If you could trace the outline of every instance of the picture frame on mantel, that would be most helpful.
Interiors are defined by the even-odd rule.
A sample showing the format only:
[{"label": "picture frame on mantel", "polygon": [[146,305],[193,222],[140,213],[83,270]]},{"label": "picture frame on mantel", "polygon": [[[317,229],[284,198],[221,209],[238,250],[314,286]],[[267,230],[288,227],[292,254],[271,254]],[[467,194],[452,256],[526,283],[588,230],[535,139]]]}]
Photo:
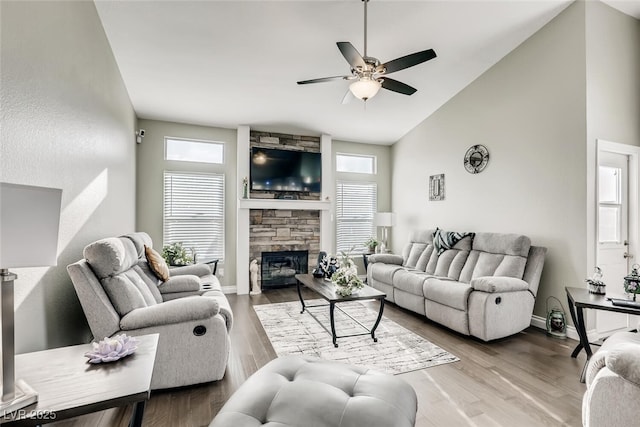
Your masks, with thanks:
[{"label": "picture frame on mantel", "polygon": [[441,201],[445,199],[445,174],[439,174],[437,175],[431,175],[429,178],[429,201]]}]

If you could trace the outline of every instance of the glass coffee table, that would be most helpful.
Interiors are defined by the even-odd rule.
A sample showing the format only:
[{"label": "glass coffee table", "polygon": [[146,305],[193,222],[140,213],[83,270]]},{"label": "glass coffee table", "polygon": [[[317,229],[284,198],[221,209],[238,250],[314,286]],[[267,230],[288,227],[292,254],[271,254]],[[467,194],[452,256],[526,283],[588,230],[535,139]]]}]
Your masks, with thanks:
[{"label": "glass coffee table", "polygon": [[[317,278],[310,274],[296,274],[298,295],[302,306],[301,314],[307,311],[332,337],[334,346],[338,348],[337,339],[356,336],[371,335],[372,339],[376,342],[375,331],[379,324],[383,314],[384,306],[384,301],[386,294],[371,287],[366,285],[356,293],[349,296],[341,296],[336,293],[334,284],[321,278]],[[378,315],[373,327],[369,329],[364,325],[336,305],[339,303],[359,300],[379,300],[380,305]],[[336,308],[364,329],[366,332],[344,335],[337,335],[335,325],[334,312]],[[301,290],[301,284],[312,290],[328,302],[328,304],[308,305],[304,301]],[[305,308],[321,307],[325,307],[329,306],[330,330],[311,312]]]}]

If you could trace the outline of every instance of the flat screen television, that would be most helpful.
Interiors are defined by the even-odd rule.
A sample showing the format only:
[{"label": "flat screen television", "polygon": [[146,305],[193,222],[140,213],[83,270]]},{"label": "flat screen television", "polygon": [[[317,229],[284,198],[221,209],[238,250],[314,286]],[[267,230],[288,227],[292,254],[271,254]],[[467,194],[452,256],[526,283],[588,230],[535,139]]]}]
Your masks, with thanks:
[{"label": "flat screen television", "polygon": [[250,174],[251,190],[258,190],[290,192],[321,192],[321,154],[291,150],[251,147]]}]

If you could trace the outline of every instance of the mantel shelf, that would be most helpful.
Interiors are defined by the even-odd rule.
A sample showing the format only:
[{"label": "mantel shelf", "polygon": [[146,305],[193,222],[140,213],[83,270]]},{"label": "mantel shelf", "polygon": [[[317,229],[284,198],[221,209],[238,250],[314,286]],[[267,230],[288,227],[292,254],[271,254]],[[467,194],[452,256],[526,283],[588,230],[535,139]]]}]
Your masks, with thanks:
[{"label": "mantel shelf", "polygon": [[301,200],[275,199],[238,199],[238,209],[271,209],[294,210],[314,210],[327,211],[331,209],[331,201],[325,201]]}]

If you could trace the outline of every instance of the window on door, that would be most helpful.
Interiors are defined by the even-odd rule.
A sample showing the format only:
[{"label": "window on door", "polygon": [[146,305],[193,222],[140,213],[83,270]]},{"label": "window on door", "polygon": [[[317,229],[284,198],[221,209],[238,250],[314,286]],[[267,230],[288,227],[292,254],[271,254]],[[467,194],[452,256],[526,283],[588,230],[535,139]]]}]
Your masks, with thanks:
[{"label": "window on door", "polygon": [[338,252],[347,252],[353,248],[352,255],[364,253],[366,249],[364,244],[366,240],[375,235],[374,217],[377,206],[377,183],[338,181],[336,192],[336,248]]},{"label": "window on door", "polygon": [[620,168],[608,166],[599,166],[598,187],[599,185],[599,232],[598,234],[600,243],[620,243],[622,231],[622,172]]},{"label": "window on door", "polygon": [[224,256],[224,175],[211,173],[195,173],[164,171],[164,213],[163,236],[165,245],[182,241],[184,247],[193,249],[198,260],[217,258],[222,261]]}]

